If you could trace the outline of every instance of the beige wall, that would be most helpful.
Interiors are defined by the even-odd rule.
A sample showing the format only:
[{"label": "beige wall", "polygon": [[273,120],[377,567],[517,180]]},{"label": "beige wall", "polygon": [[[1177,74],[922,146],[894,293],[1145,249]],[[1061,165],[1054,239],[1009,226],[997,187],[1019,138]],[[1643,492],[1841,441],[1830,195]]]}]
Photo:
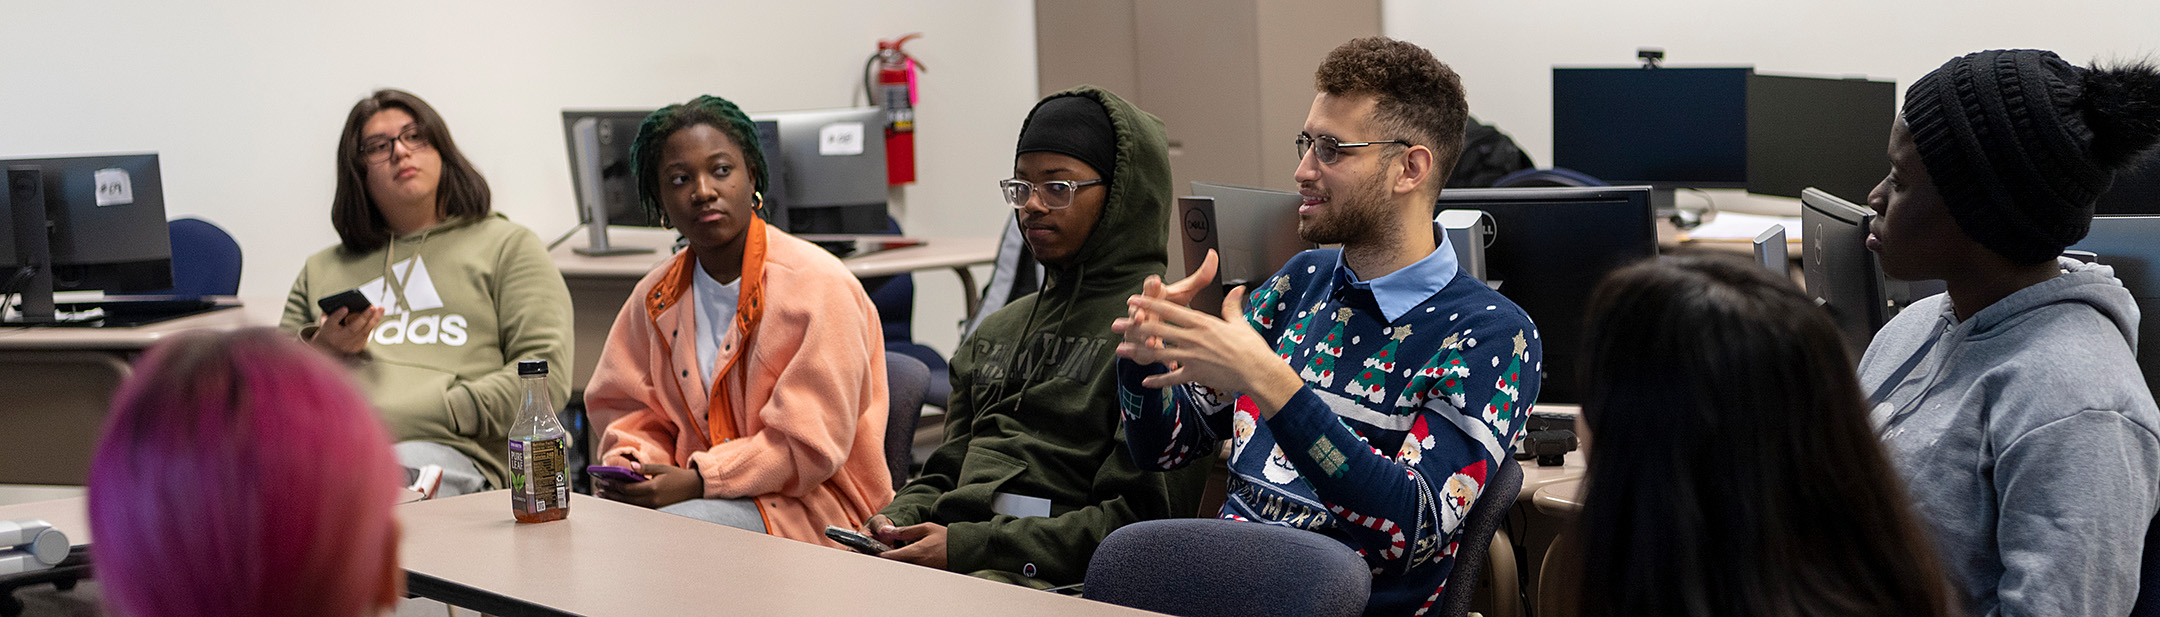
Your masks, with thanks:
[{"label": "beige wall", "polygon": [[[1518,2],[1469,2],[1454,0],[1384,0],[1386,33],[1427,47],[1462,74],[1473,114],[1507,132],[1543,167],[1551,164],[1551,66],[1558,64],[1634,64],[1637,47],[1665,47],[1669,65],[1751,65],[1768,72],[1838,75],[1857,74],[1896,80],[1902,101],[1903,88],[1956,55],[1990,48],[2023,47],[2055,50],[2073,63],[2160,53],[2160,2],[2149,0],[2073,0],[2040,4],[2022,0],[1974,0],[1965,2],[1828,0],[1791,2],[1734,2],[1727,0],[1645,0],[1626,2],[1579,0],[1529,0]],[[1886,140],[1890,118],[1883,118]]]},{"label": "beige wall", "polygon": [[[910,47],[928,66],[918,121],[919,181],[904,191],[903,224],[911,235],[994,236],[1007,213],[992,185],[1009,174],[1012,139],[1035,94],[1033,15],[1030,3],[999,0],[943,0],[910,2],[666,0],[626,3],[538,0],[328,2],[107,0],[40,2],[0,2],[0,157],[127,151],[159,151],[170,215],[206,217],[234,233],[246,254],[242,294],[283,296],[304,257],[336,241],[327,219],[337,132],[352,103],[376,87],[398,87],[418,93],[441,111],[461,146],[492,184],[495,208],[550,240],[576,224],[560,114],[563,107],[655,107],[706,92],[729,97],[751,111],[839,107],[859,102],[860,72],[877,39],[924,32]],[[950,351],[962,310],[957,277],[941,271],[918,274],[917,338]]]}]

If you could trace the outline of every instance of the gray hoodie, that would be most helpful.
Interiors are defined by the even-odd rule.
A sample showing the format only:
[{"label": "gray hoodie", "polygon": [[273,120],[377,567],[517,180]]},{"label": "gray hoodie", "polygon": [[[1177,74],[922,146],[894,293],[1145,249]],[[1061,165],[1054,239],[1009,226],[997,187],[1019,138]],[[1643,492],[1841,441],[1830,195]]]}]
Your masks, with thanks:
[{"label": "gray hoodie", "polygon": [[1969,609],[1976,615],[2126,616],[2137,595],[2143,538],[2160,505],[2160,414],[2134,359],[2139,310],[2110,267],[2065,260],[2063,275],[2015,292],[1960,323],[1946,294],[1921,300],[1892,320],[1875,337],[1859,366],[1862,388],[1870,393],[1871,417],[1895,466],[1901,470],[1923,519],[1929,521],[1947,568],[1967,592]]}]

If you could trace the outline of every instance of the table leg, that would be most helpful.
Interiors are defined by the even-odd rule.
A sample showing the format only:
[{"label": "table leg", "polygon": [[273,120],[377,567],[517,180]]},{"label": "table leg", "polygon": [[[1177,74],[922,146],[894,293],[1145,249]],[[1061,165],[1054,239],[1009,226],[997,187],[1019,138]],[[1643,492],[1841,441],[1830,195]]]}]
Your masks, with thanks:
[{"label": "table leg", "polygon": [[967,313],[963,320],[974,318],[980,310],[982,302],[981,291],[977,286],[969,266],[963,265],[952,268],[960,279],[965,292]]}]

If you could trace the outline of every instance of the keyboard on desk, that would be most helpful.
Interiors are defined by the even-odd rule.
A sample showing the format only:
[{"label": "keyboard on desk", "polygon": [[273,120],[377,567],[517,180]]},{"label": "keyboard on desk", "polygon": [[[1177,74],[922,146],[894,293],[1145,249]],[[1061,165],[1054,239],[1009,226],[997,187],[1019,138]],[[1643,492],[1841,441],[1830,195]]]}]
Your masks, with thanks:
[{"label": "keyboard on desk", "polygon": [[103,327],[120,328],[141,326],[238,306],[238,304],[220,304],[214,300],[194,297],[147,296],[142,298],[110,298],[100,301],[55,303],[55,313],[59,318],[56,322],[36,325],[50,327]]}]

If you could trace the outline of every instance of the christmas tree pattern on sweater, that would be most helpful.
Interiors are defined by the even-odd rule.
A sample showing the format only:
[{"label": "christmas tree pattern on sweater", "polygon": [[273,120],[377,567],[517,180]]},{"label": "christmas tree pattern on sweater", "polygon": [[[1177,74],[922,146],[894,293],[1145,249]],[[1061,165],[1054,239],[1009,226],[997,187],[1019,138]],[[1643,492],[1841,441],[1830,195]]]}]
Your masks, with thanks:
[{"label": "christmas tree pattern on sweater", "polygon": [[[1247,321],[1307,385],[1278,411],[1267,417],[1249,399],[1188,386],[1169,389],[1170,396],[1123,396],[1120,401],[1149,407],[1126,410],[1128,446],[1137,454],[1167,468],[1189,461],[1184,444],[1232,438],[1231,476],[1222,517],[1308,529],[1336,538],[1360,553],[1376,571],[1370,613],[1423,614],[1443,591],[1465,518],[1497,465],[1509,455],[1536,391],[1539,350],[1527,315],[1467,275],[1390,321],[1368,291],[1345,288],[1333,251],[1311,251],[1289,264],[1247,303]],[[1138,379],[1162,368],[1120,363],[1120,387],[1139,390]]]}]

